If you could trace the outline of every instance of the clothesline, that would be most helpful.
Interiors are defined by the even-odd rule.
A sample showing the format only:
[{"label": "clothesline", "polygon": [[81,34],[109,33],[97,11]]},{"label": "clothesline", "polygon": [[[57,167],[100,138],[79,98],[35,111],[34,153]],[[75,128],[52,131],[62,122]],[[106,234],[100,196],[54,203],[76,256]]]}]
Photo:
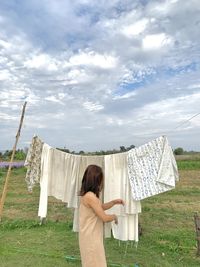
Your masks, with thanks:
[{"label": "clothesline", "polygon": [[[200,115],[200,112],[199,112],[195,114],[188,119],[181,122],[175,127],[168,130],[162,131],[163,130],[147,133],[132,134],[131,136],[134,137],[138,137],[143,139],[144,141],[143,137],[146,136],[151,136],[151,138],[154,138],[156,136],[161,135],[159,136],[164,135],[169,135],[171,134],[177,129],[186,123],[190,121],[194,118]],[[34,136],[37,136],[35,133]]]},{"label": "clothesline", "polygon": [[162,136],[142,146],[132,149],[128,152],[98,156],[88,156],[76,155],[64,152],[51,147],[41,141],[38,137],[34,137],[28,153],[26,161],[27,169],[26,181],[29,189],[32,189],[35,183],[40,183],[40,196],[38,216],[44,219],[47,214],[48,196],[52,196],[65,202],[69,208],[75,208],[73,226],[73,230],[78,232],[78,217],[79,199],[77,194],[80,189],[81,182],[84,171],[88,165],[93,164],[100,166],[104,170],[105,180],[103,198],[106,203],[115,198],[123,198],[126,204],[122,210],[117,207],[113,210],[108,211],[118,216],[118,229],[115,224],[106,226],[105,236],[109,237],[112,229],[113,235],[116,239],[123,240],[133,240],[138,241],[138,215],[141,211],[140,200],[173,189],[178,178],[177,168],[173,153],[166,137]]}]

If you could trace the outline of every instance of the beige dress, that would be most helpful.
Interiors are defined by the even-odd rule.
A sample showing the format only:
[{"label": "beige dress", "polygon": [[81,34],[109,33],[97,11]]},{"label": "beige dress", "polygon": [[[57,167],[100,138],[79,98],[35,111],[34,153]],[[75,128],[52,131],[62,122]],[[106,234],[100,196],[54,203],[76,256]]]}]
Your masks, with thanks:
[{"label": "beige dress", "polygon": [[107,266],[106,262],[104,246],[103,241],[103,223],[101,219],[94,213],[93,209],[86,206],[81,201],[80,205],[79,222],[79,243],[82,265],[82,267],[105,267]]}]

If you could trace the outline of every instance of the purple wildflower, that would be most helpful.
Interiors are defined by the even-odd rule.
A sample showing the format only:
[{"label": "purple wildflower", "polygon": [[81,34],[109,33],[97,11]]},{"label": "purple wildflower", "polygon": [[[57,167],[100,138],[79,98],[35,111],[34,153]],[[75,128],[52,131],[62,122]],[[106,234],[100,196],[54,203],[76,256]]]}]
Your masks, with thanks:
[{"label": "purple wildflower", "polygon": [[[24,161],[20,161],[18,162],[12,162],[11,164],[12,168],[20,168],[24,166]],[[8,168],[10,163],[11,162],[0,162],[0,168]]]}]

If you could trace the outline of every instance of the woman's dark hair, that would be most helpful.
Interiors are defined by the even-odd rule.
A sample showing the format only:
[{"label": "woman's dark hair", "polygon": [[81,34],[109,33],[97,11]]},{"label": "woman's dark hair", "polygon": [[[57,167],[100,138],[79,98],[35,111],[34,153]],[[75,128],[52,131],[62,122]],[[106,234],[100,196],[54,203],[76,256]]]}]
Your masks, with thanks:
[{"label": "woman's dark hair", "polygon": [[80,196],[84,196],[86,193],[90,191],[94,193],[98,198],[100,193],[103,187],[103,173],[102,168],[96,165],[89,165],[86,169],[84,174],[83,176],[81,188],[80,192]]}]

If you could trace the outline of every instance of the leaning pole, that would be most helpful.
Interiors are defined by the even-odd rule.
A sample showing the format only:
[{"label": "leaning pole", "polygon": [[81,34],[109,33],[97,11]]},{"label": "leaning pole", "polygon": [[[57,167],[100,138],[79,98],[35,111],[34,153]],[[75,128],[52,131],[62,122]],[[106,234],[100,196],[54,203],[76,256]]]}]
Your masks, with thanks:
[{"label": "leaning pole", "polygon": [[9,164],[9,165],[5,181],[3,189],[3,191],[0,202],[0,222],[2,218],[3,209],[7,192],[8,183],[11,172],[12,165],[15,154],[16,149],[17,145],[20,135],[21,129],[23,122],[25,111],[26,106],[27,102],[25,102],[22,109],[21,117],[18,130],[16,136],[15,144],[14,144],[11,157]]}]

